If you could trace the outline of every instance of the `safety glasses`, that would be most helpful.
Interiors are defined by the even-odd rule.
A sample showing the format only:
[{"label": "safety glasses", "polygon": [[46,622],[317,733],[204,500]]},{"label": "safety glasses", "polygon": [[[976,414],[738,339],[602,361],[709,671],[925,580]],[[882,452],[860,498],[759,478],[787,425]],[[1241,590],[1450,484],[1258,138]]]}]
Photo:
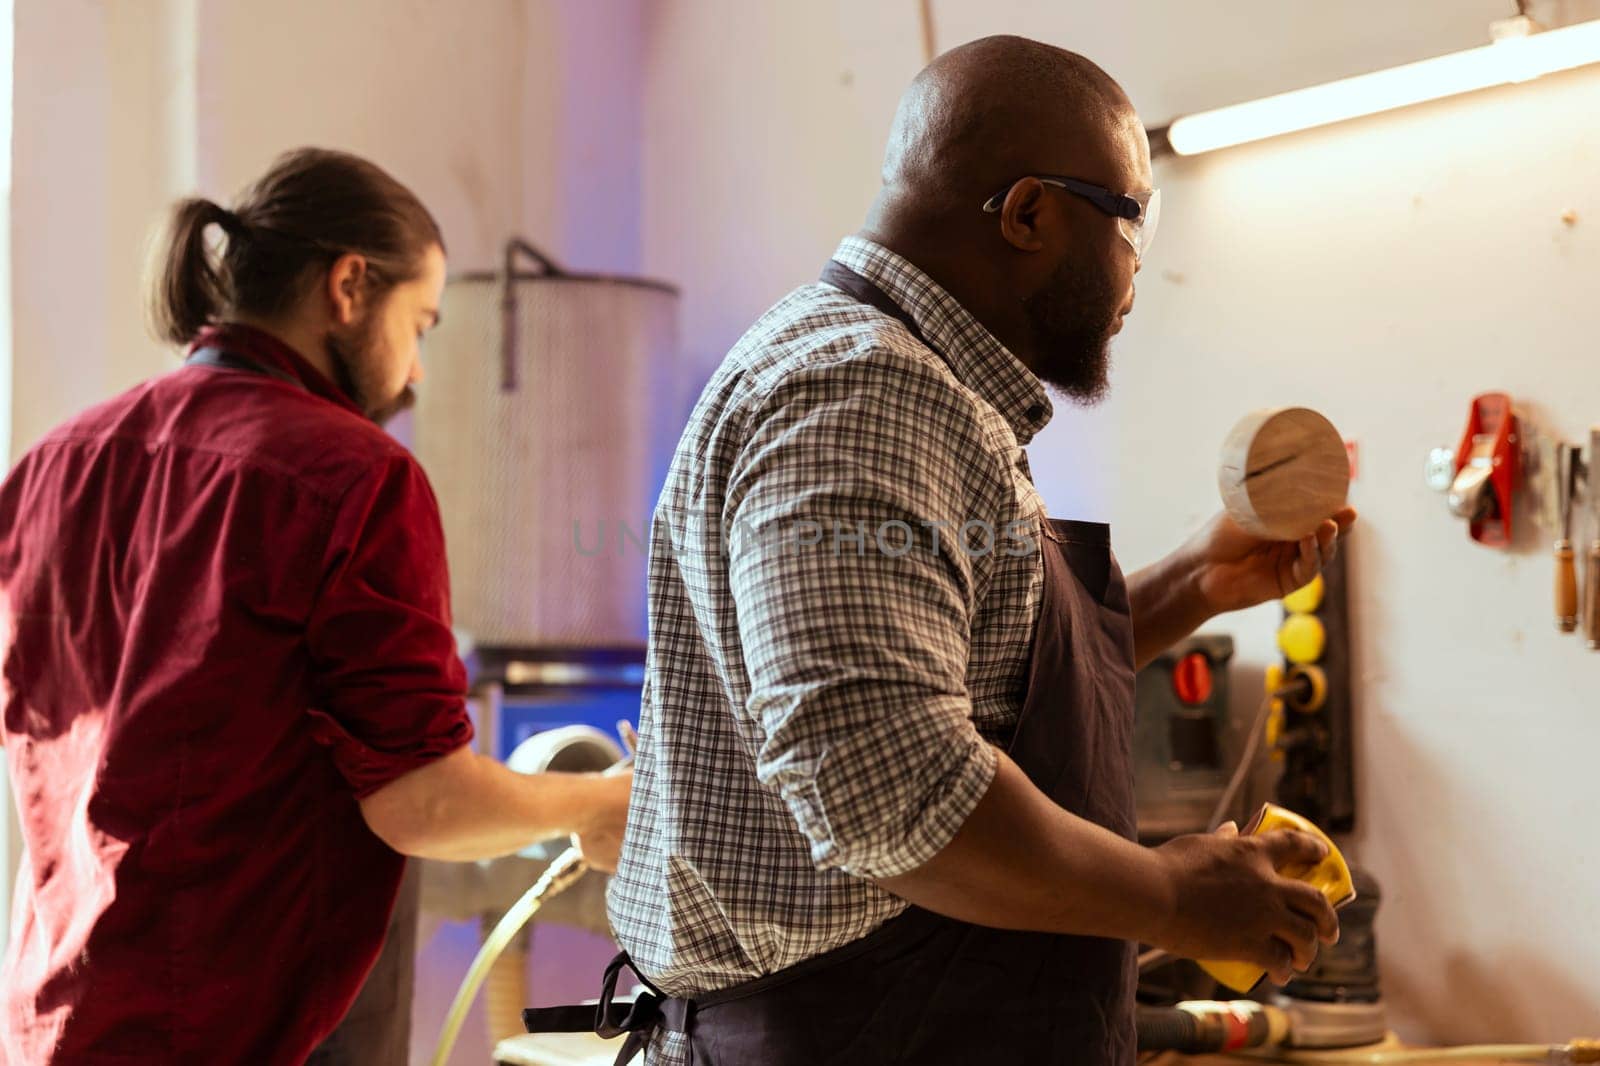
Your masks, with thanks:
[{"label": "safety glasses", "polygon": [[[1141,262],[1152,244],[1160,214],[1160,189],[1155,189],[1143,194],[1131,195],[1117,193],[1101,186],[1070,177],[1057,175],[1029,175],[1045,185],[1059,188],[1088,201],[1103,213],[1116,220],[1120,234],[1131,246]],[[998,213],[1007,194],[1016,182],[1010,184],[982,204],[982,210],[987,213]]]}]

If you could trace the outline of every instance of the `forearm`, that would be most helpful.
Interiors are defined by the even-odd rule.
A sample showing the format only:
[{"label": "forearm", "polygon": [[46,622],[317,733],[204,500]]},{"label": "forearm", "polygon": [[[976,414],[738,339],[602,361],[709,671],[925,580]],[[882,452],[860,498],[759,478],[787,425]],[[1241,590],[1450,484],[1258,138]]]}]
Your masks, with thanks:
[{"label": "forearm", "polygon": [[1182,549],[1132,574],[1127,581],[1133,630],[1136,667],[1141,669],[1168,648],[1192,633],[1214,615],[1200,592],[1198,569]]},{"label": "forearm", "polygon": [[1009,757],[1003,755],[991,786],[952,841],[930,861],[910,873],[878,881],[884,888],[921,907],[971,923],[1000,928],[1110,937],[1155,943],[1176,907],[1170,876],[1155,853],[1060,808],[1039,791]]},{"label": "forearm", "polygon": [[464,748],[408,774],[361,801],[362,812],[372,829],[395,849],[411,856],[456,861],[465,861],[503,856],[541,839],[585,831],[600,805],[602,786],[597,775],[551,773],[528,775],[518,773],[493,760]]}]

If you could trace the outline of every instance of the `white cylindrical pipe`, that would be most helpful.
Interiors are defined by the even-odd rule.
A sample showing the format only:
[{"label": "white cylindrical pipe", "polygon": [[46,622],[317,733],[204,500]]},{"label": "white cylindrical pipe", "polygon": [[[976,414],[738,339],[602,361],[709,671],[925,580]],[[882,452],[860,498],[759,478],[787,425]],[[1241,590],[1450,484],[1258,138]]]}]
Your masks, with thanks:
[{"label": "white cylindrical pipe", "polygon": [[[519,744],[507,760],[507,766],[520,773],[530,774],[548,771],[583,773],[604,771],[623,759],[621,745],[606,733],[588,725],[572,725],[538,733]],[[546,841],[538,842],[520,850],[518,854],[526,858],[549,861],[570,843],[561,837]]]}]

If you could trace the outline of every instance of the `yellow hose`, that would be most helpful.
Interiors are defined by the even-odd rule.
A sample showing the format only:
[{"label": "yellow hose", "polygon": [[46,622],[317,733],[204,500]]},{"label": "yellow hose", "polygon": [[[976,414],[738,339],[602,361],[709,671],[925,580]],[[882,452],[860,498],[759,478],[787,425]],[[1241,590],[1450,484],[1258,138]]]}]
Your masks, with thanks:
[{"label": "yellow hose", "polygon": [[497,958],[548,898],[568,888],[588,870],[579,848],[573,846],[557,857],[528,891],[508,910],[485,940],[461,984],[449,1010],[432,1061],[432,1066],[445,1066],[476,994]]},{"label": "yellow hose", "polygon": [[[527,935],[516,935],[490,967],[482,989],[487,1030],[491,1047],[505,1039],[526,1032],[521,1020],[521,1011],[530,1004],[527,969],[530,952]],[[483,931],[486,936],[491,930],[486,916]]]},{"label": "yellow hose", "polygon": [[1380,1048],[1373,1049],[1301,1050],[1280,1049],[1238,1057],[1259,1061],[1306,1064],[1310,1066],[1409,1066],[1426,1063],[1446,1063],[1465,1060],[1486,1060],[1502,1062],[1544,1062],[1554,1064],[1600,1063],[1600,1041],[1575,1040],[1565,1045],[1531,1044],[1490,1044],[1432,1049]]}]

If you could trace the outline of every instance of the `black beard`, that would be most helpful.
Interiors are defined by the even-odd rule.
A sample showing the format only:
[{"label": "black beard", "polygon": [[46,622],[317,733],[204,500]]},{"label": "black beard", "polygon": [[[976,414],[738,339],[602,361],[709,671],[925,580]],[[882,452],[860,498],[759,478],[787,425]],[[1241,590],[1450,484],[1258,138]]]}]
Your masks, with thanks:
[{"label": "black beard", "polygon": [[407,384],[393,401],[374,410],[368,412],[369,417],[380,426],[387,426],[395,417],[414,406],[415,402],[415,393],[411,386]]},{"label": "black beard", "polygon": [[1043,289],[1024,299],[1022,305],[1033,333],[1034,350],[1040,354],[1036,371],[1041,380],[1058,389],[1080,406],[1091,406],[1104,399],[1109,390],[1109,343],[1116,316],[1117,301],[1107,278],[1099,272],[1080,270],[1070,261],[1064,259]]},{"label": "black beard", "polygon": [[375,347],[374,330],[359,329],[354,344],[331,333],[325,337],[325,346],[338,388],[368,418],[380,426],[386,425],[397,415],[413,406],[416,397],[410,385],[405,386],[398,395],[386,401],[377,398],[377,387],[365,369],[371,364],[368,357]]}]

